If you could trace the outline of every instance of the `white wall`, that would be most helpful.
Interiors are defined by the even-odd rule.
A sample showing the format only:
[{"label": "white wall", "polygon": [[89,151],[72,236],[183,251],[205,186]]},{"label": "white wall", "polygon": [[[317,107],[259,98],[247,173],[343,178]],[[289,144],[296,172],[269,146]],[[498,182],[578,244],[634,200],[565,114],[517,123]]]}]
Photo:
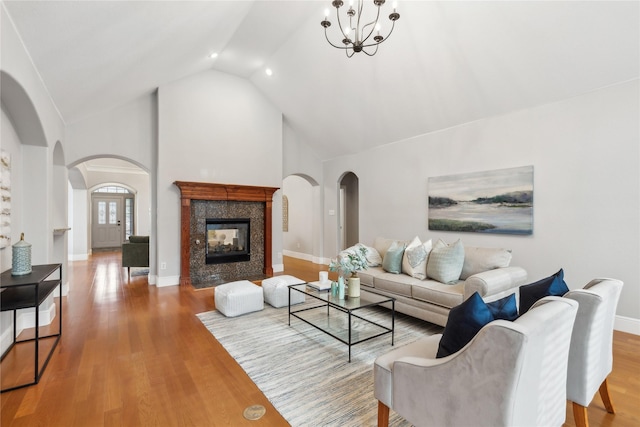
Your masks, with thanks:
[{"label": "white wall", "polygon": [[[166,263],[167,270],[160,270],[157,284],[161,286],[178,284],[180,271],[180,191],[173,183],[177,181],[189,181],[279,187],[282,181],[282,115],[246,80],[215,71],[207,71],[158,88],[158,132],[157,215],[157,264]],[[273,246],[274,264],[278,264],[277,253],[282,252],[280,193],[274,194],[273,215]]]},{"label": "white wall", "polygon": [[[533,281],[552,274],[563,267],[569,288],[580,288],[594,277],[613,277],[625,281],[617,315],[640,320],[640,276],[638,266],[640,248],[639,101],[638,79],[555,103],[478,121],[391,144],[353,156],[345,156],[324,163],[325,219],[325,245],[327,256],[334,256],[330,249],[336,247],[336,219],[325,214],[330,209],[337,209],[337,180],[344,171],[351,170],[360,178],[360,241],[372,243],[377,235],[408,240],[418,234],[422,238],[443,238],[450,243],[459,237],[469,246],[507,247],[513,250],[513,264],[524,267]],[[534,165],[534,230],[532,236],[510,236],[486,234],[431,232],[427,229],[427,177],[515,167]]]},{"label": "white wall", "polygon": [[76,260],[87,260],[90,250],[90,246],[88,238],[89,216],[89,192],[85,189],[69,189],[71,203],[69,208],[70,216],[70,225],[71,229],[68,235],[70,242],[70,250],[69,259],[73,261]]},{"label": "white wall", "polygon": [[[2,148],[12,153],[12,198],[11,202],[12,244],[18,241],[21,232],[25,232],[25,240],[32,244],[32,264],[52,263],[59,254],[54,254],[53,235],[53,206],[66,206],[66,199],[54,204],[53,146],[60,141],[60,150],[64,149],[63,138],[64,124],[43,83],[2,4],[0,8],[0,38],[2,54],[0,68],[8,78],[2,82],[12,87],[2,87],[2,129],[1,136]],[[0,316],[0,351],[4,351],[11,339],[12,322],[7,320],[8,311]],[[51,295],[41,306],[41,324],[49,323],[55,313],[55,306]],[[19,310],[17,326],[18,332],[34,321],[34,309]],[[11,267],[11,247],[0,250],[0,257],[3,271]]]},{"label": "white wall", "polygon": [[66,129],[66,135],[68,146],[65,154],[68,165],[74,165],[82,161],[98,157],[116,157],[133,162],[147,171],[151,171],[152,163],[152,150],[155,143],[155,111],[156,107],[154,95],[150,94],[136,99],[125,105],[68,125]]}]

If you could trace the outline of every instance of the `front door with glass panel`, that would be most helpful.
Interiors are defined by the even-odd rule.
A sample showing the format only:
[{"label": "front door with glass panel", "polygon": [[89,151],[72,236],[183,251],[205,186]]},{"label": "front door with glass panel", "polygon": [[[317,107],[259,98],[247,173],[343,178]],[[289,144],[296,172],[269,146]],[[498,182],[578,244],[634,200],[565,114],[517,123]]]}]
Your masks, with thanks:
[{"label": "front door with glass panel", "polygon": [[122,208],[122,197],[117,197],[111,198],[94,195],[92,209],[93,213],[92,224],[92,248],[110,248],[121,247],[123,240],[122,217],[123,217]]}]

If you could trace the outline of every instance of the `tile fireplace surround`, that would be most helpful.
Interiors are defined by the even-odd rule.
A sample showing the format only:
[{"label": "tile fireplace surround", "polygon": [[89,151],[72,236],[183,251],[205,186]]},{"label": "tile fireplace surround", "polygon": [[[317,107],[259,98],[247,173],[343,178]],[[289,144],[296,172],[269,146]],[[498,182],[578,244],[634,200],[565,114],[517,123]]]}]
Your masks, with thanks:
[{"label": "tile fireplace surround", "polygon": [[[180,284],[204,287],[230,281],[249,278],[253,276],[269,277],[273,275],[272,258],[272,205],[273,195],[279,188],[223,184],[176,181],[175,185],[181,189],[181,261]],[[224,264],[205,264],[205,224],[207,218],[251,218],[251,261],[239,262]]]}]

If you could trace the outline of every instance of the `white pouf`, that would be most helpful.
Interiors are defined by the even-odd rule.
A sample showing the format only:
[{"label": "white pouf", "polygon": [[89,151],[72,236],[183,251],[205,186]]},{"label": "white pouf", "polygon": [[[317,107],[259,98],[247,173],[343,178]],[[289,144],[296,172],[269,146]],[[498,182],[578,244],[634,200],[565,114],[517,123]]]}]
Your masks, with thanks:
[{"label": "white pouf", "polygon": [[252,312],[264,309],[263,296],[263,289],[248,280],[240,280],[242,281],[231,282],[216,286],[214,292],[215,308],[227,317],[233,317]]},{"label": "white pouf", "polygon": [[[262,281],[262,286],[264,294],[264,300],[273,307],[278,308],[288,306],[289,290],[287,286],[306,283],[305,281],[289,275],[282,275],[280,276],[275,276]],[[305,295],[296,291],[291,291],[291,305],[302,303],[305,301]]]}]

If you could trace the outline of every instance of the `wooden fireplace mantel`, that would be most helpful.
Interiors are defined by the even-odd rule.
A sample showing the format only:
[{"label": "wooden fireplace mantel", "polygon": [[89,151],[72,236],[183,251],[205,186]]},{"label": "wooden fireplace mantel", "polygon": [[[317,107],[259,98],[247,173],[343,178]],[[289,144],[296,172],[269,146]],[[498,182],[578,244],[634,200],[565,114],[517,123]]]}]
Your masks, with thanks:
[{"label": "wooden fireplace mantel", "polygon": [[190,232],[191,200],[224,201],[241,201],[264,202],[264,227],[265,231],[264,248],[264,266],[263,273],[268,276],[273,276],[272,257],[272,208],[273,194],[280,188],[274,187],[267,187],[194,182],[177,181],[173,182],[181,190],[181,262],[180,285],[191,285],[190,270]]}]

